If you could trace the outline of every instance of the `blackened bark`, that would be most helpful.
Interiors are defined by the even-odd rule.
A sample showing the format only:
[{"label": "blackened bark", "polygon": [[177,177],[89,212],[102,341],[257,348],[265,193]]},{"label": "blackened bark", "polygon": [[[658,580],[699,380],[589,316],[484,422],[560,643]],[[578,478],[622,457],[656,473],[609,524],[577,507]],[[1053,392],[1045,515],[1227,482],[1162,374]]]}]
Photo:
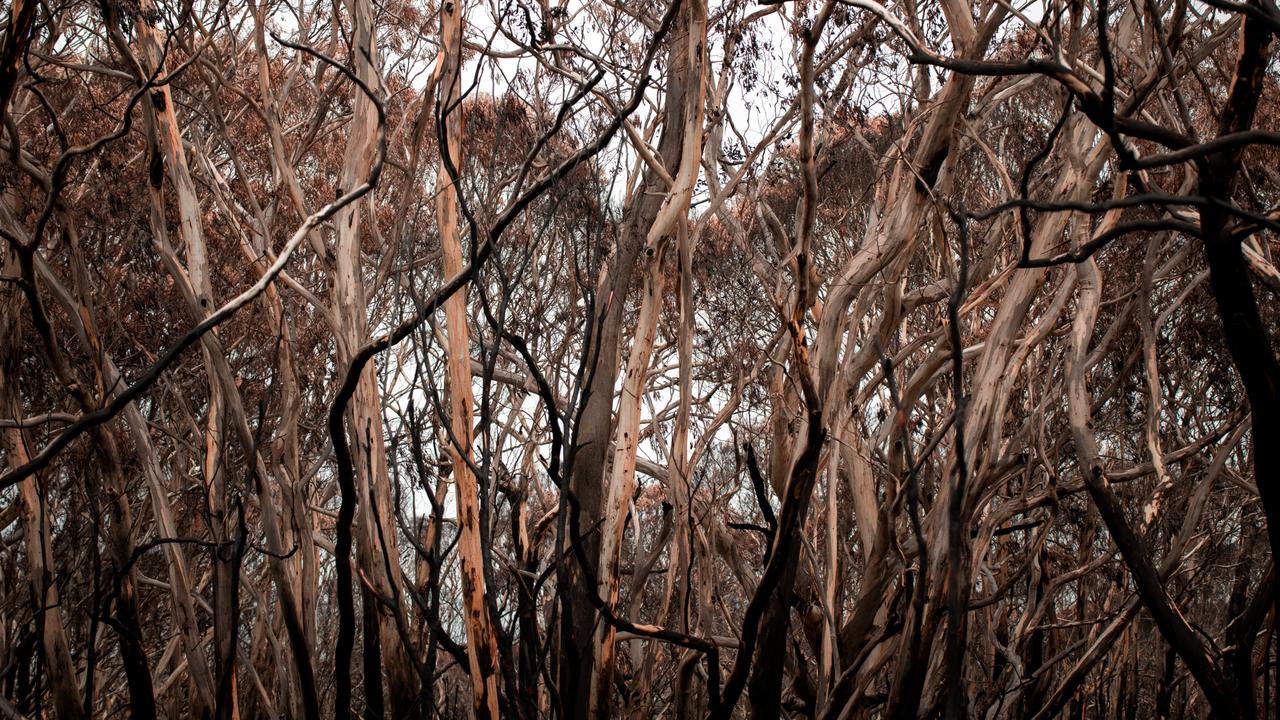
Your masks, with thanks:
[{"label": "blackened bark", "polygon": [[115,602],[115,626],[119,637],[121,657],[129,691],[130,705],[134,720],[156,720],[157,714],[152,679],[141,634],[136,598],[131,580],[125,580],[122,589]]},{"label": "blackened bark", "polygon": [[781,694],[789,632],[790,608],[793,597],[799,559],[799,544],[791,544],[787,552],[784,571],[775,588],[769,595],[769,600],[760,624],[761,631],[748,688],[751,716],[757,720],[766,720],[780,716]]},{"label": "blackened bark", "polygon": [[1167,720],[1171,715],[1171,706],[1173,686],[1175,678],[1176,654],[1170,646],[1165,652],[1163,673],[1161,678],[1159,690],[1156,697],[1156,713],[1155,717],[1161,720]]},{"label": "blackened bark", "polygon": [[[1251,411],[1253,454],[1256,484],[1266,516],[1273,557],[1280,557],[1280,367],[1267,328],[1262,321],[1239,237],[1233,237],[1227,214],[1212,202],[1201,212],[1201,231],[1210,277],[1210,282],[1227,346],[1247,394]],[[1251,128],[1270,56],[1271,33],[1261,21],[1247,16],[1242,23],[1240,49],[1230,94],[1222,112],[1218,130],[1220,136]],[[1200,193],[1211,200],[1228,200],[1239,168],[1239,147],[1214,154],[1201,163]]]},{"label": "blackened bark", "polygon": [[363,625],[362,648],[362,660],[365,707],[363,715],[366,720],[381,720],[385,717],[382,676],[381,641],[378,608],[378,600],[366,587],[362,592],[362,617]]}]

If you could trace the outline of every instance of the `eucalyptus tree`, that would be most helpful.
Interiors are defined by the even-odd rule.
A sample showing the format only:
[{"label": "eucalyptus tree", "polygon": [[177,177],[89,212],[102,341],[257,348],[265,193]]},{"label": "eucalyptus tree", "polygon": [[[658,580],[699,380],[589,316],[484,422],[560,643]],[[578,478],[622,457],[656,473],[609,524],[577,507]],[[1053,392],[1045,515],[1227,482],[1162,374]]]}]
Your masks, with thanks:
[{"label": "eucalyptus tree", "polygon": [[316,2],[247,0],[242,3],[11,3],[0,45],[0,231],[6,243],[0,302],[0,607],[0,714],[15,717],[455,717],[1268,717],[1276,713],[1275,580],[1275,327],[1276,79],[1269,66],[1278,13],[1266,2],[824,2]]}]

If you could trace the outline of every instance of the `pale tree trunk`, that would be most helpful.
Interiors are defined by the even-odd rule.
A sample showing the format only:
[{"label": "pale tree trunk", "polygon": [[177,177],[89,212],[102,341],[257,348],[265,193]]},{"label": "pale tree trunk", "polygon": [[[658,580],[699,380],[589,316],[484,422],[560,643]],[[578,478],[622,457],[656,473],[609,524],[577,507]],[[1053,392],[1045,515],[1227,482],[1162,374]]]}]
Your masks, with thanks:
[{"label": "pale tree trunk", "polygon": [[[667,103],[677,103],[682,107],[680,128],[664,128],[664,133],[679,132],[681,139],[681,152],[671,188],[646,235],[643,253],[647,261],[640,311],[627,364],[614,439],[614,454],[607,489],[608,495],[602,527],[597,592],[611,607],[617,605],[622,541],[631,498],[634,492],[642,400],[664,292],[664,251],[673,232],[688,237],[688,210],[700,166],[707,62],[706,56],[707,14],[705,3],[695,0],[686,5],[673,45]],[[616,633],[612,626],[602,625],[598,630],[598,643],[591,694],[590,714],[595,717],[608,715]],[[681,261],[692,258],[686,247]]]},{"label": "pale tree trunk", "polygon": [[[264,9],[255,0],[249,0],[248,7],[254,18],[254,33],[255,57],[257,64],[258,85],[263,117],[271,147],[272,172],[277,185],[282,185],[299,216],[304,217],[310,215],[294,159],[290,157],[286,149],[278,99],[271,85],[271,69],[270,56],[267,51],[265,17]],[[314,230],[308,234],[308,241],[319,259],[328,269],[332,269],[332,257],[320,231]],[[296,65],[285,85],[291,84],[298,72]]]},{"label": "pale tree trunk", "polygon": [[677,625],[682,632],[691,632],[686,615],[687,599],[684,581],[689,565],[690,531],[692,504],[690,489],[689,425],[692,401],[692,347],[695,321],[692,266],[692,253],[690,233],[682,226],[678,236],[679,290],[679,303],[680,313],[677,337],[679,372],[679,404],[669,452],[670,464],[669,488],[674,518],[674,534],[670,545],[663,605],[657,617],[658,623],[667,622],[669,603],[673,598],[676,604]]},{"label": "pale tree trunk", "polygon": [[[963,529],[955,539],[948,532],[948,511],[952,502],[961,503],[956,512],[961,529],[970,527],[969,509],[985,486],[986,468],[999,451],[1009,393],[1020,364],[1010,360],[1031,304],[1044,287],[1049,272],[1043,268],[1018,269],[1003,298],[987,335],[973,378],[964,421],[965,468],[954,468],[959,460],[952,457],[950,473],[966,472],[970,483],[957,498],[951,482],[944,483],[927,523],[930,547],[939,549],[930,557],[934,577],[947,577],[945,586],[957,585],[959,598],[947,598],[947,606],[966,607],[972,583],[969,579],[971,562],[967,533]],[[1052,191],[1056,197],[1085,200],[1106,156],[1101,147],[1093,144],[1095,132],[1082,116],[1075,116],[1064,133],[1068,155]],[[1037,257],[1052,247],[1067,229],[1068,214],[1060,213],[1044,218],[1027,241],[1031,257]],[[964,643],[968,613],[960,612],[948,615],[947,643]],[[961,678],[946,681],[951,692],[962,686]],[[935,600],[941,604],[943,583],[935,585]],[[948,649],[944,654],[950,662],[960,663]],[[950,547],[950,540],[959,539],[958,546]]]},{"label": "pale tree trunk", "polygon": [[[402,579],[387,465],[376,364],[372,360],[365,365],[346,413],[353,437],[352,457],[356,472],[358,501],[357,561],[372,590],[396,606],[390,609],[368,591],[364,592],[365,701],[371,712],[382,709],[381,673],[374,667],[378,658],[385,669],[392,706],[389,713],[396,718],[411,717],[416,708],[417,682],[408,649],[404,646],[395,620],[402,596]],[[336,259],[333,279],[333,314],[338,325],[337,339],[339,367],[349,367],[356,352],[368,339],[367,297],[364,279],[359,207],[352,203],[336,213]],[[353,86],[351,101],[353,109],[340,181],[340,192],[347,192],[366,179],[374,157],[378,123],[376,107],[360,88]],[[348,0],[347,6],[353,24],[351,56],[356,75],[370,88],[379,88],[372,4],[367,0]]]},{"label": "pale tree trunk", "polygon": [[[657,153],[663,174],[647,167],[623,218],[620,237],[608,267],[598,281],[590,325],[594,329],[582,351],[588,360],[583,371],[589,380],[582,410],[573,432],[574,457],[568,489],[576,497],[583,522],[583,552],[589,563],[599,563],[601,534],[585,532],[604,517],[604,491],[609,450],[614,436],[613,400],[618,371],[623,314],[644,243],[666,201],[670,186],[669,169],[679,166],[684,156],[687,70],[675,61],[668,63],[663,125]],[[585,584],[587,575],[578,569],[575,562],[567,562],[560,582],[566,586],[561,593],[559,684],[562,717],[574,720],[588,717],[595,654],[598,613],[587,595],[598,590]],[[678,30],[672,39],[672,49],[681,48]],[[597,574],[597,568],[586,568],[590,574]]]},{"label": "pale tree trunk", "polygon": [[[1147,446],[1151,456],[1157,483],[1143,507],[1140,531],[1144,536],[1157,517],[1163,500],[1174,488],[1173,482],[1163,458],[1164,454],[1160,438],[1160,424],[1163,411],[1157,351],[1157,337],[1159,328],[1153,316],[1152,303],[1152,286],[1156,275],[1160,249],[1166,236],[1162,233],[1152,237],[1148,244],[1144,266],[1139,271],[1139,296],[1136,307],[1142,338],[1143,365],[1148,394],[1145,430]],[[1128,185],[1123,178],[1117,178],[1117,185]]]},{"label": "pale tree trunk", "polygon": [[[465,288],[450,297],[445,304],[447,340],[448,399],[451,434],[448,450],[456,492],[461,566],[463,614],[468,644],[469,673],[473,692],[473,708],[477,719],[499,718],[497,679],[498,665],[497,643],[487,604],[478,481],[471,467],[474,416],[467,311],[467,294]],[[461,58],[464,24],[463,10],[457,2],[445,3],[441,11],[442,50],[437,65],[440,105],[446,115],[443,119],[448,158],[455,171],[461,166],[463,132],[460,106]],[[443,160],[437,178],[436,211],[442,251],[442,270],[445,278],[457,276],[465,266],[458,229],[457,188]]]},{"label": "pale tree trunk", "polygon": [[[954,74],[934,97],[928,97],[927,83],[919,88],[921,108],[916,114],[923,126],[911,156],[890,162],[881,171],[890,178],[873,209],[859,249],[839,270],[819,311],[813,312],[817,327],[813,344],[813,372],[818,394],[837,417],[847,402],[845,388],[859,379],[878,360],[875,343],[864,343],[858,355],[844,361],[854,367],[840,374],[846,333],[856,333],[863,313],[850,311],[856,298],[861,308],[876,276],[886,270],[895,277],[920,239],[922,225],[932,195],[943,182],[955,155],[955,124],[968,105],[974,80]],[[816,191],[813,180],[813,86],[812,51],[821,22],[806,30],[806,59],[802,60],[801,160],[806,177],[805,194],[797,221],[796,241],[802,245],[801,255],[807,257]],[[759,678],[752,678],[756,712],[770,713],[777,705],[781,668],[776,662],[767,671],[763,665],[783,650],[780,633],[769,631],[784,624],[788,613],[782,603],[774,603],[773,614],[762,623]],[[873,481],[856,462],[850,467],[855,509],[866,552],[875,546],[877,524]],[[972,55],[982,52],[990,36],[978,34],[967,11],[952,3],[943,8],[958,49]],[[874,616],[884,616],[884,607],[873,611],[875,596],[863,595],[851,619],[841,630],[841,651],[857,644],[849,632],[869,626]],[[772,471],[775,477],[788,477],[787,434],[779,424],[775,427]],[[900,301],[898,288],[889,287],[880,334],[891,331]],[[832,688],[834,708],[840,708],[851,687],[845,683]],[[887,582],[886,570],[877,562],[873,588]],[[885,660],[883,648],[875,649],[864,668]],[[804,291],[810,277],[796,277],[796,289]],[[912,632],[906,632],[902,642],[910,645]],[[911,653],[900,653],[900,659],[907,659]]]},{"label": "pale tree trunk", "polygon": [[[889,180],[871,208],[871,219],[862,235],[860,247],[834,277],[822,307],[813,342],[815,377],[821,397],[835,408],[841,400],[833,391],[845,336],[851,322],[861,321],[862,317],[850,317],[849,311],[855,300],[870,287],[872,279],[892,263],[912,252],[919,240],[921,225],[934,195],[955,161],[956,127],[970,104],[975,78],[953,73],[934,96],[929,96],[926,84],[917,90],[919,107],[913,115],[924,125],[909,157],[895,156],[879,170]],[[990,43],[993,32],[1008,12],[999,8],[993,9],[981,27],[974,27],[969,10],[960,3],[949,0],[943,3],[943,10],[959,54],[974,58],[981,57]],[[878,360],[874,350],[859,357],[865,365],[849,373],[850,382],[858,382],[866,368]],[[922,78],[926,78],[930,71],[921,68]]]},{"label": "pale tree trunk", "polygon": [[838,676],[839,665],[837,636],[841,618],[839,608],[841,570],[840,545],[838,540],[839,520],[837,505],[839,482],[839,463],[834,455],[827,467],[825,532],[827,547],[826,575],[823,590],[823,631],[820,650],[819,683],[817,697],[821,701],[829,696],[832,680]]},{"label": "pale tree trunk", "polygon": [[[624,377],[617,429],[615,433],[615,450],[607,489],[608,495],[602,527],[597,592],[611,607],[616,606],[619,592],[619,568],[622,538],[631,498],[635,490],[636,456],[639,440],[640,413],[650,354],[654,343],[657,319],[662,303],[663,282],[662,253],[658,252],[650,257],[644,283],[641,308]],[[612,626],[602,623],[597,629],[597,642],[590,709],[590,717],[608,717],[616,633]]]}]

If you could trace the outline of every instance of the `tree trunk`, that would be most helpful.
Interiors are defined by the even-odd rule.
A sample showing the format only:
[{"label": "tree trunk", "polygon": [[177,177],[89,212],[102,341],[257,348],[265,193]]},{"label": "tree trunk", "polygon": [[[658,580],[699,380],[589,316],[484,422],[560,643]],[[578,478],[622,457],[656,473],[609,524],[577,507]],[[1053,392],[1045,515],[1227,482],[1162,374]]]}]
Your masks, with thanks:
[{"label": "tree trunk", "polygon": [[[485,564],[480,523],[480,496],[477,478],[472,469],[472,439],[474,420],[469,333],[467,314],[467,293],[465,288],[452,295],[445,303],[447,339],[448,401],[448,421],[451,431],[447,447],[456,491],[461,563],[463,618],[468,642],[469,673],[472,687],[473,712],[478,720],[495,720],[500,716],[497,683],[499,657],[496,638],[486,598]],[[446,147],[442,149],[456,173],[461,168],[463,132],[460,103],[462,47],[464,24],[463,9],[457,2],[446,2],[441,11],[442,50],[437,68]],[[437,176],[436,218],[441,240],[443,276],[447,278],[457,276],[465,266],[458,229],[457,188],[443,161]]]}]

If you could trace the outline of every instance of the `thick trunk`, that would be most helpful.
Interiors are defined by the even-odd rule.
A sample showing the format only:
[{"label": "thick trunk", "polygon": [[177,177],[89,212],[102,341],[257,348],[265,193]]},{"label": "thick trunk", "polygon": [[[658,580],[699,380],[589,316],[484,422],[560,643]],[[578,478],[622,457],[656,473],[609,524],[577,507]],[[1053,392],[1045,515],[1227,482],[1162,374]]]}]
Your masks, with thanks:
[{"label": "thick trunk", "polygon": [[[658,235],[669,233],[677,217],[687,209],[687,198],[681,203],[668,203],[669,184],[653,169],[647,170],[623,218],[623,228],[608,271],[598,284],[590,340],[586,347],[585,375],[589,380],[583,409],[573,435],[574,456],[569,485],[579,504],[584,528],[593,528],[605,515],[604,495],[608,450],[615,432],[612,417],[614,389],[617,377],[623,313],[641,253],[663,211],[670,220]],[[561,645],[559,690],[564,718],[587,718],[593,696],[593,669],[602,666],[595,656],[597,613],[586,594],[597,591],[585,583],[588,575],[597,575],[597,568],[588,568],[586,575],[571,561],[564,572],[569,589],[561,595]],[[705,33],[689,35],[691,16],[685,12],[672,41],[673,53],[687,60],[669,62],[664,121],[658,148],[658,160],[667,170],[684,166],[691,87],[686,53],[692,44],[691,37],[702,38],[695,46],[701,62]],[[586,532],[583,538],[584,554],[590,561],[602,557],[601,534]],[[687,12],[698,13],[705,28],[705,8],[697,2],[698,8]],[[697,151],[693,151],[693,166],[696,175]],[[695,113],[701,115],[701,92]],[[701,121],[690,125],[700,131]],[[703,83],[699,74],[697,88]]]},{"label": "thick trunk", "polygon": [[[655,338],[656,326],[664,284],[661,252],[650,258],[643,285],[641,307],[624,378],[607,499],[601,533],[599,574],[596,592],[611,606],[617,606],[620,583],[619,571],[622,541],[631,500],[636,488],[636,461],[640,432],[640,413],[649,361]],[[590,712],[591,717],[608,717],[616,633],[612,626],[600,625],[597,631],[597,644]]]},{"label": "thick trunk", "polygon": [[[347,409],[347,421],[351,431],[357,495],[357,563],[375,593],[393,604],[391,608],[376,600],[379,632],[362,640],[366,653],[379,653],[391,701],[389,712],[393,718],[411,717],[415,713],[418,684],[408,649],[403,646],[395,615],[402,606],[402,582],[388,471],[376,363],[371,360],[364,368]],[[348,368],[355,353],[369,339],[359,206],[347,205],[335,215],[336,241],[332,296],[333,314],[338,325],[338,367]],[[359,87],[352,87],[352,112],[340,181],[340,192],[346,192],[366,180],[374,157],[378,118],[373,103]],[[369,0],[351,0],[346,4],[353,24],[351,57],[356,75],[370,88],[381,87],[377,72],[377,51],[373,38],[373,8]],[[382,684],[378,678],[367,679],[366,695],[377,694]],[[366,701],[378,705],[378,698],[366,697]]]},{"label": "thick trunk", "polygon": [[[1247,395],[1251,412],[1254,472],[1259,495],[1265,512],[1273,557],[1280,557],[1280,485],[1275,479],[1280,476],[1280,380],[1280,366],[1271,341],[1270,332],[1261,319],[1240,237],[1232,237],[1226,213],[1213,203],[1201,212],[1201,228],[1211,285],[1226,343]],[[1246,17],[1241,29],[1239,54],[1230,96],[1221,114],[1219,135],[1247,130],[1252,126],[1270,54],[1271,34],[1261,21]],[[1238,170],[1239,149],[1214,154],[1202,165],[1199,192],[1208,198],[1228,203]]]},{"label": "thick trunk", "polygon": [[[573,464],[569,479],[570,491],[578,501],[584,528],[591,528],[582,536],[583,555],[589,562],[598,560],[600,549],[600,534],[593,529],[603,514],[603,494],[607,450],[611,439],[613,391],[617,376],[620,335],[625,298],[629,292],[639,249],[634,233],[624,233],[608,271],[596,294],[596,314],[590,320],[595,330],[585,348],[587,385],[583,409],[573,435]],[[561,581],[568,586],[560,595],[559,693],[562,717],[568,720],[587,719],[595,651],[596,610],[586,595],[596,591],[586,579],[597,574],[597,564],[582,570],[572,561],[566,563]],[[641,204],[650,205],[647,193]],[[654,204],[650,217],[658,210]],[[562,508],[561,518],[568,513]]]},{"label": "thick trunk", "polygon": [[[675,170],[672,185],[662,196],[662,205],[645,232],[644,249],[647,270],[644,281],[640,310],[627,364],[613,445],[614,450],[602,528],[597,592],[613,607],[619,596],[619,570],[623,537],[629,505],[636,486],[636,464],[640,433],[640,414],[659,313],[664,302],[664,251],[675,231],[687,236],[687,213],[698,173],[702,147],[704,92],[707,65],[705,54],[707,23],[705,5],[699,0],[692,0],[685,7],[674,37],[666,101],[668,105],[663,141],[673,136],[679,145],[678,163],[666,167]],[[599,628],[590,713],[594,717],[608,716],[616,633],[610,625]]]},{"label": "thick trunk", "polygon": [[800,554],[800,543],[793,543],[785,556],[785,569],[779,579],[776,591],[769,594],[768,605],[759,624],[760,633],[748,687],[750,715],[754,720],[780,717],[782,683],[788,649],[790,610],[793,597]]},{"label": "thick trunk", "polygon": [[[448,418],[451,430],[448,451],[456,491],[462,585],[463,618],[468,642],[468,656],[474,714],[480,720],[499,718],[498,671],[498,647],[487,601],[478,480],[471,467],[474,417],[469,334],[467,315],[467,294],[465,288],[450,297],[445,304],[447,340]],[[445,112],[443,132],[449,161],[455,171],[461,166],[463,132],[460,106],[461,60],[464,19],[458,3],[445,3],[441,15],[442,52],[438,65],[441,106]],[[436,218],[441,240],[443,277],[457,276],[465,266],[458,229],[457,189],[443,162],[437,177]]]}]

